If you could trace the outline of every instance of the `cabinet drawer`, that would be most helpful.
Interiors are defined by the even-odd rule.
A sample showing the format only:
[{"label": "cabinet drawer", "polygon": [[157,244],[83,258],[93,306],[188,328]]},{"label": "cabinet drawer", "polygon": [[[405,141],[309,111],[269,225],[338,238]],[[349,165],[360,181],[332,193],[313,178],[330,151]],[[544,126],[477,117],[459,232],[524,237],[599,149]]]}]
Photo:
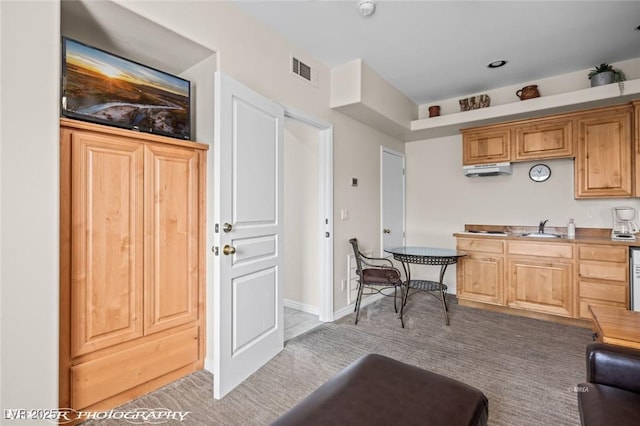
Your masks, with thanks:
[{"label": "cabinet drawer", "polygon": [[198,327],[194,327],[159,339],[154,339],[130,349],[125,350],[74,366],[70,369],[71,377],[71,404],[76,409],[81,409],[154,379],[198,360]]},{"label": "cabinet drawer", "polygon": [[593,260],[605,262],[628,263],[628,248],[623,246],[611,246],[589,245],[579,245],[578,250],[578,258],[581,260]]},{"label": "cabinet drawer", "polygon": [[479,251],[484,252],[491,253],[504,254],[504,241],[500,240],[489,239],[479,238],[475,239],[463,238],[458,238],[457,243],[457,249],[463,251],[465,250],[470,251]]},{"label": "cabinet drawer", "polygon": [[599,283],[584,281],[579,281],[579,294],[581,298],[586,298],[613,302],[617,302],[625,304],[627,303],[627,285],[617,284]]},{"label": "cabinet drawer", "polygon": [[612,263],[604,262],[581,262],[578,266],[578,275],[582,278],[591,278],[624,282],[626,283],[628,278],[628,271],[627,264]]},{"label": "cabinet drawer", "polygon": [[593,318],[588,308],[589,305],[603,305],[617,307],[625,309],[628,309],[628,304],[624,303],[605,301],[600,300],[584,299],[580,299],[579,314],[581,318],[589,319]]},{"label": "cabinet drawer", "polygon": [[509,241],[508,246],[508,254],[513,255],[521,255],[549,257],[564,259],[573,259],[573,245],[571,244],[544,243],[521,241]]}]

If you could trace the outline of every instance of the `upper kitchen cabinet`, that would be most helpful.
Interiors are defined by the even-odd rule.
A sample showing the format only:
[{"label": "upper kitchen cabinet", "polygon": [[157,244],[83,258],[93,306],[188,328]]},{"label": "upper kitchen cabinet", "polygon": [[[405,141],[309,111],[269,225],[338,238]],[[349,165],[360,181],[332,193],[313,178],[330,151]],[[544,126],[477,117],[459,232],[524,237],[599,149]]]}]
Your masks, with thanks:
[{"label": "upper kitchen cabinet", "polygon": [[570,117],[562,116],[558,118],[547,118],[524,121],[513,127],[514,139],[513,161],[523,161],[547,159],[573,157],[573,121]]},{"label": "upper kitchen cabinet", "polygon": [[507,162],[511,160],[511,132],[509,128],[505,126],[488,126],[490,127],[472,129],[466,130],[462,130],[463,140],[463,165],[483,164],[488,163]]},{"label": "upper kitchen cabinet", "polygon": [[573,143],[573,116],[568,114],[559,116],[517,121],[504,124],[462,130],[463,140],[463,164],[468,165],[501,162],[517,162],[561,158],[570,158],[574,156]]},{"label": "upper kitchen cabinet", "polygon": [[629,197],[633,196],[632,183],[632,154],[631,150],[632,118],[632,106],[625,105],[617,107],[603,108],[586,112],[576,117],[576,159],[574,168],[575,178],[575,198],[614,198]]}]

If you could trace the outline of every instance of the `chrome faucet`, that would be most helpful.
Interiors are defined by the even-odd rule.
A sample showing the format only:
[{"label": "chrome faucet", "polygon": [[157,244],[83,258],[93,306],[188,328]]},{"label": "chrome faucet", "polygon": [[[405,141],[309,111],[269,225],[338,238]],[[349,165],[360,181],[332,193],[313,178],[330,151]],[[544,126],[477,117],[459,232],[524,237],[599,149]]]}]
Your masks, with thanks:
[{"label": "chrome faucet", "polygon": [[543,234],[544,232],[544,228],[548,220],[543,220],[545,221],[540,221],[539,226],[538,232],[539,234]]}]

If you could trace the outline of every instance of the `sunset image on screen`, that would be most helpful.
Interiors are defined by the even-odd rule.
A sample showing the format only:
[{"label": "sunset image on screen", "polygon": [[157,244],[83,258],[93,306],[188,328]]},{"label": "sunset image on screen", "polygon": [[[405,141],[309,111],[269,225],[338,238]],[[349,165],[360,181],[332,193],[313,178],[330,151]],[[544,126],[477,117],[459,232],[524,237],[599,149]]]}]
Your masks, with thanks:
[{"label": "sunset image on screen", "polygon": [[69,39],[65,39],[65,59],[64,94],[66,98],[66,112],[84,118],[189,139],[189,82]]}]

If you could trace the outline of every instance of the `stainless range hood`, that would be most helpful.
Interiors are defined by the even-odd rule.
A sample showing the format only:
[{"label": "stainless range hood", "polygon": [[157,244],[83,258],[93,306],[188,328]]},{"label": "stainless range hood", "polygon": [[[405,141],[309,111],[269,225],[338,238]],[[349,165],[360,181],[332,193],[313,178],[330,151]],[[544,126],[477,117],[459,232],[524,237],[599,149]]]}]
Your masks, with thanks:
[{"label": "stainless range hood", "polygon": [[464,166],[463,169],[466,177],[476,177],[493,176],[506,174],[508,175],[512,174],[512,168],[511,163],[507,162],[502,163],[480,164],[478,165]]}]

